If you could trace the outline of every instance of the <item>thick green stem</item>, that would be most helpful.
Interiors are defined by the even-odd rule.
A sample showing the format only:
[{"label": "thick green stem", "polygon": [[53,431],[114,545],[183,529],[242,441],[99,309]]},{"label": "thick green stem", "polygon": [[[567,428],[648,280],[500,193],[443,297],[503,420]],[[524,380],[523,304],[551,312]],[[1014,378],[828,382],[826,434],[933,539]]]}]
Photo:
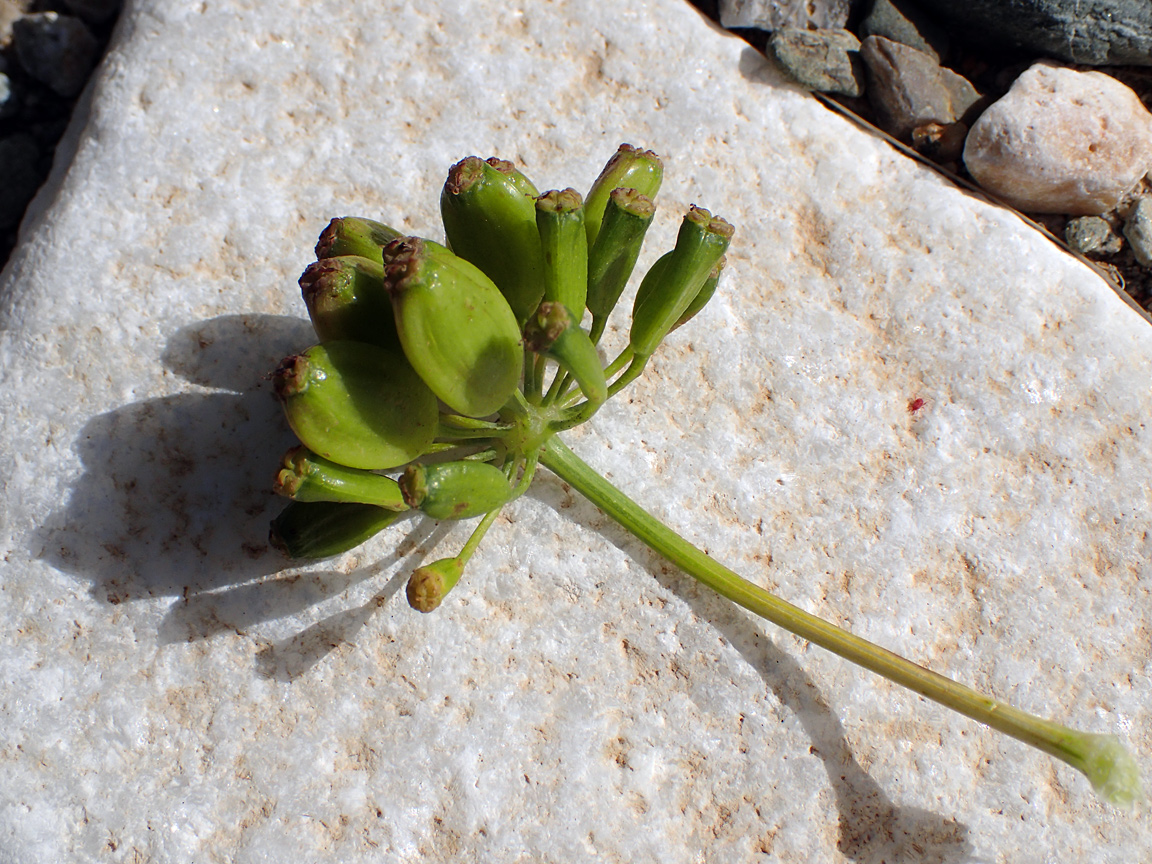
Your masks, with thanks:
[{"label": "thick green stem", "polygon": [[1061,759],[1086,774],[1101,795],[1116,804],[1130,804],[1139,797],[1139,776],[1132,758],[1113,737],[1083,733],[1041,719],[972,690],[806,612],[756,586],[714,560],[653,517],[586,464],[555,436],[547,440],[541,454],[542,463],[648,546],[710,588],[748,610],[797,635],[917,693]]}]

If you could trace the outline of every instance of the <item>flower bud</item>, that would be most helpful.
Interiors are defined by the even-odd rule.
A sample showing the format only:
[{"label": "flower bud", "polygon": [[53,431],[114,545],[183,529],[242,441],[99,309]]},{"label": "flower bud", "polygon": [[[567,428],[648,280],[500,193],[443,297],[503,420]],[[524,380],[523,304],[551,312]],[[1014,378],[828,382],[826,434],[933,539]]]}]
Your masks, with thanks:
[{"label": "flower bud", "polygon": [[291,558],[316,559],[338,555],[359,545],[384,529],[398,518],[400,512],[364,504],[322,502],[310,503],[292,501],[270,525],[269,544]]},{"label": "flower bud", "polygon": [[346,467],[320,457],[304,447],[295,447],[285,454],[274,484],[274,492],[297,501],[308,502],[324,501],[371,504],[382,508],[399,511],[408,509],[397,482],[389,477],[367,471]]},{"label": "flower bud", "polygon": [[409,466],[401,477],[399,483],[405,502],[412,508],[417,508],[434,519],[443,520],[465,519],[484,514],[505,504],[511,496],[512,488],[503,471],[488,463],[473,461],[462,460],[430,465],[416,463]]},{"label": "flower bud", "polygon": [[439,606],[448,592],[457,584],[463,573],[464,561],[458,557],[441,559],[419,568],[413,572],[407,584],[406,591],[407,600],[412,608],[423,613],[431,612]]},{"label": "flower bud", "polygon": [[468,157],[455,165],[450,171],[440,199],[441,212],[448,243],[454,253],[482,270],[505,297],[519,323],[539,305],[543,290],[543,262],[536,222],[534,199],[523,192],[524,184],[476,157]]},{"label": "flower bud", "polygon": [[635,355],[642,358],[650,356],[699,293],[711,272],[728,247],[734,228],[723,219],[715,218],[706,210],[692,206],[682,223],[674,250],[658,262],[663,268],[646,276],[634,304],[630,343]]},{"label": "flower bud", "polygon": [[611,192],[620,187],[631,188],[651,199],[655,198],[662,180],[663,167],[660,159],[654,152],[639,149],[627,144],[622,144],[601,172],[585,199],[585,223],[589,248],[593,247],[601,228],[603,219]]},{"label": "flower bud", "polygon": [[364,257],[347,255],[319,260],[310,264],[298,281],[315,331],[321,342],[347,340],[370,343],[396,351],[401,350],[394,322],[391,300],[384,286],[384,271],[381,262]]},{"label": "flower bud", "polygon": [[563,303],[578,320],[583,316],[587,291],[588,252],[582,199],[576,190],[570,189],[547,192],[536,200],[536,219],[544,263],[544,300]]},{"label": "flower bud", "polygon": [[438,427],[438,409],[435,396],[402,356],[370,344],[340,341],[315,346],[304,353],[286,358],[272,376],[276,394],[282,403],[290,426],[305,446],[331,461],[353,468],[382,469],[402,465],[422,455],[430,446]]},{"label": "flower bud", "polygon": [[604,371],[595,347],[588,334],[575,322],[575,316],[565,304],[545,301],[529,319],[524,330],[525,344],[532,350],[556,360],[564,370],[571,374],[588,400],[596,404],[603,403],[607,397],[607,386]]},{"label": "flower bud", "polygon": [[398,334],[406,356],[428,387],[455,412],[478,418],[496,412],[511,398],[520,380],[523,363],[519,326],[507,302],[490,279],[476,267],[438,244],[416,238],[401,238],[384,250],[385,284],[391,296]]},{"label": "flower bud", "polygon": [[617,188],[611,192],[605,211],[600,231],[593,246],[589,249],[588,272],[587,307],[595,319],[605,319],[615,307],[632,273],[646,233],[654,215],[655,206],[651,199],[631,188]]},{"label": "flower bud", "polygon": [[380,262],[382,247],[401,235],[400,232],[382,223],[358,217],[342,217],[333,219],[321,234],[315,249],[316,258],[320,259],[350,255],[356,255]]}]

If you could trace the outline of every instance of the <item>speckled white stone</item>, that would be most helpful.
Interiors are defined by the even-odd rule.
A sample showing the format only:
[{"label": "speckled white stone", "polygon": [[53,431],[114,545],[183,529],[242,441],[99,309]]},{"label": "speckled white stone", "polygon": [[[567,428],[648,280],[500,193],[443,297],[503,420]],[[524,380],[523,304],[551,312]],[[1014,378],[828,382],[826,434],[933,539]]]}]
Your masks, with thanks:
[{"label": "speckled white stone", "polygon": [[621,140],[649,146],[666,156],[666,184],[644,264],[666,247],[687,204],[709,206],[740,226],[719,297],[655,357],[647,375],[568,441],[595,466],[711,554],[801,606],[1029,710],[1094,731],[1119,731],[1145,763],[1152,747],[1150,506],[1152,329],[1098,278],[1007,212],[981,203],[783,83],[739,39],[719,33],[685,3],[397,3],[129,2],[110,53],[0,283],[0,478],[0,683],[0,860],[99,862],[700,862],[1126,862],[1150,860],[1152,835],[1144,816],[1108,809],[1073,770],[860,671],[732,608],[663,562],[547,475],[493,527],[459,587],[436,615],[412,613],[397,592],[415,564],[456,550],[468,527],[409,522],[335,562],[291,568],[264,546],[274,463],[291,440],[263,377],[281,356],[310,342],[295,281],[328,217],[353,212],[438,237],[436,197],[449,163],[471,153],[512,158],[542,187],[586,187]]}]

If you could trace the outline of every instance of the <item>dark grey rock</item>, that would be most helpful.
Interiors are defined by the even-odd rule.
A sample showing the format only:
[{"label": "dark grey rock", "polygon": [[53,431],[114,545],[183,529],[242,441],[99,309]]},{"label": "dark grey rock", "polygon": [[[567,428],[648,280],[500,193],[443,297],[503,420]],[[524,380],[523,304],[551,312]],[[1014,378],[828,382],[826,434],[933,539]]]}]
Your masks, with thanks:
[{"label": "dark grey rock", "polygon": [[863,65],[859,57],[860,42],[850,31],[839,29],[809,30],[789,26],[774,32],[768,41],[767,54],[777,62],[791,78],[809,89],[856,97],[863,92],[864,74]]},{"label": "dark grey rock", "polygon": [[880,125],[895,137],[909,141],[911,133],[916,127],[931,123],[947,125],[957,122],[971,123],[982,106],[982,97],[965,78],[939,65],[929,54],[882,37],[870,36],[861,42],[860,55],[867,68],[869,100],[877,112]]},{"label": "dark grey rock", "polygon": [[0,230],[6,230],[18,224],[27,206],[43,179],[39,168],[40,148],[32,136],[22,133],[18,133],[0,141]]},{"label": "dark grey rock", "polygon": [[1106,219],[1098,216],[1084,216],[1070,220],[1065,227],[1065,240],[1070,248],[1082,254],[1109,255],[1119,252],[1123,241]]},{"label": "dark grey rock", "polygon": [[946,24],[964,29],[972,41],[1022,49],[1028,53],[1089,65],[1152,65],[1152,3],[1147,0],[918,0],[919,4]]},{"label": "dark grey rock", "polygon": [[947,55],[949,44],[947,32],[924,13],[922,9],[904,0],[875,0],[869,12],[860,24],[859,31],[861,38],[869,36],[880,36],[927,53],[938,63]]},{"label": "dark grey rock", "polygon": [[794,27],[830,29],[842,28],[846,25],[853,0],[719,0],[718,10],[721,24],[725,27],[757,28],[772,32],[785,27]]},{"label": "dark grey rock", "polygon": [[117,14],[122,4],[120,0],[63,0],[64,4],[72,13],[88,22],[95,23],[104,22]]},{"label": "dark grey rock", "polygon": [[1123,231],[1139,264],[1144,267],[1152,267],[1152,197],[1144,197],[1139,200],[1127,219],[1124,226]]},{"label": "dark grey rock", "polygon": [[77,18],[52,12],[26,15],[13,24],[13,42],[19,62],[27,73],[61,96],[70,97],[77,95],[84,85],[95,62],[98,43],[84,22]]}]

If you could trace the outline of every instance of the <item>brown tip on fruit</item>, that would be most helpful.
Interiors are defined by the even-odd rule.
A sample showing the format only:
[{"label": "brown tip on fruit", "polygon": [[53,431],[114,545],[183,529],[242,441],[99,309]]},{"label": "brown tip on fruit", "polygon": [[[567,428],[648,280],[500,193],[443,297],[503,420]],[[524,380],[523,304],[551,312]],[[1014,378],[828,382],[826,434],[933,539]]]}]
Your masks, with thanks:
[{"label": "brown tip on fruit", "polygon": [[469,156],[452,166],[448,174],[445,188],[451,195],[458,195],[470,187],[482,177],[484,162],[475,156]]}]

